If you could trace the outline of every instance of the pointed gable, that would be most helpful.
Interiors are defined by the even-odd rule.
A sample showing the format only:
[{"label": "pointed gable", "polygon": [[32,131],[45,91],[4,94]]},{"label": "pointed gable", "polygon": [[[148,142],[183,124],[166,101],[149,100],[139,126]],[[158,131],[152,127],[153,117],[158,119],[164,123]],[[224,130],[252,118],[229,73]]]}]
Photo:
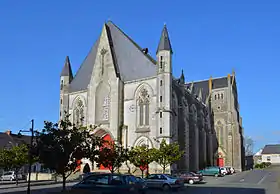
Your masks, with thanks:
[{"label": "pointed gable", "polygon": [[[116,76],[120,77],[122,81],[130,81],[139,79],[149,77],[155,76],[157,72],[156,69],[156,62],[150,55],[143,52],[141,47],[139,46],[121,30],[114,24],[110,21],[105,24],[111,51],[113,59],[114,66],[116,71]],[[83,90],[86,90],[90,82],[94,67],[95,60],[97,55],[100,38],[99,37],[83,62],[70,85],[69,92],[75,92]]]},{"label": "pointed gable", "polygon": [[93,46],[85,59],[79,69],[70,85],[69,90],[69,92],[74,92],[84,90],[86,90],[90,82],[92,74],[95,61],[97,53],[99,43],[99,39],[98,39]]},{"label": "pointed gable", "polygon": [[119,70],[120,76],[122,81],[130,81],[148,77],[156,76],[156,63],[149,54],[145,54],[142,50],[142,48],[138,45],[122,31],[114,24],[111,21],[107,23],[109,36],[111,42],[111,46],[115,56],[115,62]]}]

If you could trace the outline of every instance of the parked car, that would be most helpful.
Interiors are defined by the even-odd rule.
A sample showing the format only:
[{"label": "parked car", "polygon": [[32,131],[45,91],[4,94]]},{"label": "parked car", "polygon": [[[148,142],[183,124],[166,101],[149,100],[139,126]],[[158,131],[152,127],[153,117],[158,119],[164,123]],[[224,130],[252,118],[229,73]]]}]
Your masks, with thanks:
[{"label": "parked car", "polygon": [[[16,172],[14,171],[10,171],[8,172],[4,172],[4,173],[1,177],[1,181],[12,181],[16,180]],[[23,178],[21,173],[18,173],[17,175],[17,179],[20,180]]]},{"label": "parked car", "polygon": [[130,193],[145,194],[147,189],[146,184],[145,182],[139,181],[138,181],[136,177],[132,175],[114,174],[108,173],[105,173],[101,174],[95,174],[87,176],[86,178],[77,184],[76,184],[71,188],[70,193],[104,193],[108,194],[112,193]]},{"label": "parked car", "polygon": [[234,168],[230,166],[226,166],[226,169],[227,167],[230,171],[232,175],[233,174],[235,173],[235,169]]},{"label": "parked car", "polygon": [[162,189],[166,191],[167,190],[174,189],[178,189],[184,187],[184,180],[179,177],[172,176],[167,174],[150,174],[145,180],[146,184],[148,188],[157,188]]},{"label": "parked car", "polygon": [[195,183],[199,183],[203,181],[203,176],[202,174],[198,174],[193,172],[189,172],[187,173],[183,173],[180,175],[178,176],[184,180],[184,183],[194,184]]},{"label": "parked car", "polygon": [[221,174],[225,175],[224,176],[228,174],[228,169],[227,171],[226,167],[220,167],[221,173]]},{"label": "parked car", "polygon": [[200,173],[204,176],[213,176],[217,177],[220,176],[224,176],[221,172],[221,171],[220,167],[214,166],[210,167],[207,167],[204,169],[197,172]]}]

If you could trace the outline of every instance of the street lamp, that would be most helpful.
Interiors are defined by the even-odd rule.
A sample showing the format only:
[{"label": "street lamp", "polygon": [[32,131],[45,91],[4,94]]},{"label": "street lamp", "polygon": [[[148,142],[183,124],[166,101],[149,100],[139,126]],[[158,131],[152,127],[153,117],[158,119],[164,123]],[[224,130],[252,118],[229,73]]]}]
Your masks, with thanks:
[{"label": "street lamp", "polygon": [[30,194],[30,189],[31,175],[32,159],[32,154],[31,152],[33,144],[34,134],[34,121],[32,118],[31,122],[31,126],[32,125],[30,129],[28,130],[20,130],[18,134],[20,136],[21,136],[21,132],[31,132],[30,146],[29,153],[29,163],[28,174],[29,172],[28,177],[28,181],[27,194]]}]

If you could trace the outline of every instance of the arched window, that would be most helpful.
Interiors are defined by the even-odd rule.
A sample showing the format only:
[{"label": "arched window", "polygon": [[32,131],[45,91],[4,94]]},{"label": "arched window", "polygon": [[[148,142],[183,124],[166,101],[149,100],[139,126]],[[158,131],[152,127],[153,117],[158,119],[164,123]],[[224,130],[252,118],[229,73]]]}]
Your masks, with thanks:
[{"label": "arched window", "polygon": [[75,107],[73,113],[73,124],[77,125],[75,126],[82,125],[84,124],[84,107],[83,102],[79,99],[78,99],[75,105]]},{"label": "arched window", "polygon": [[138,99],[139,113],[139,126],[145,126],[149,125],[149,98],[148,91],[144,88],[140,91],[140,95]]},{"label": "arched window", "polygon": [[221,95],[221,99],[223,99],[223,92]]},{"label": "arched window", "polygon": [[218,99],[220,99],[220,94],[218,94]]},{"label": "arched window", "polygon": [[217,100],[217,95],[215,95],[215,100]]}]

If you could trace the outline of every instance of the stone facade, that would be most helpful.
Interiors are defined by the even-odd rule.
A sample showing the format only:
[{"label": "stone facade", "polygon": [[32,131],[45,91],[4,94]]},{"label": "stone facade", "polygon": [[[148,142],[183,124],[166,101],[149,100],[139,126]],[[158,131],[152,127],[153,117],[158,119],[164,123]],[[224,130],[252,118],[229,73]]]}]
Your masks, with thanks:
[{"label": "stone facade", "polygon": [[[197,170],[209,165],[216,165],[218,151],[224,154],[227,164],[239,166],[241,162],[241,149],[235,146],[230,153],[232,142],[240,144],[241,138],[237,129],[239,125],[239,109],[233,105],[237,96],[236,86],[209,89],[212,80],[207,81],[208,92],[204,92],[199,82],[185,84],[184,73],[177,80],[172,73],[172,50],[166,26],[164,26],[158,47],[155,60],[148,53],[148,49],[143,49],[139,46],[112,22],[106,22],[103,27],[101,34],[74,77],[72,73],[69,57],[67,57],[61,74],[60,85],[60,120],[64,117],[65,111],[69,113],[74,124],[81,124],[85,126],[96,125],[100,126],[93,131],[94,135],[102,136],[109,135],[113,141],[117,141],[128,147],[146,144],[153,148],[159,146],[156,140],[166,139],[167,142],[178,142],[181,149],[185,151],[184,157],[174,165],[172,165],[172,170]],[[221,126],[226,129],[227,139],[217,138],[222,130],[216,131]],[[157,172],[161,169],[157,164],[151,164],[150,169]],[[215,101],[212,97],[222,93],[225,98]],[[230,163],[232,159],[228,156],[233,152],[238,154],[234,155],[234,163]],[[229,81],[233,80],[235,76],[231,75]],[[84,162],[91,163],[85,158]]]}]

